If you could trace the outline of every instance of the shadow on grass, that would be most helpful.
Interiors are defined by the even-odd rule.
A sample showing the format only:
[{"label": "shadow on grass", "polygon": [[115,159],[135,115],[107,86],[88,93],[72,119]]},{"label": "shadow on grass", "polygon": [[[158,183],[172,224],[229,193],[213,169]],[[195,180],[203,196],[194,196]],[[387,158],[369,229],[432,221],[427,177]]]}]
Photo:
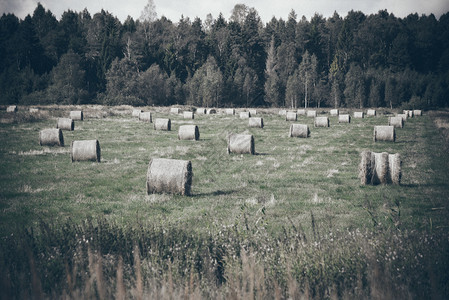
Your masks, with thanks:
[{"label": "shadow on grass", "polygon": [[218,191],[215,191],[207,193],[197,193],[190,195],[193,197],[213,196],[228,195],[232,194],[238,191],[236,190],[230,190],[226,191],[220,190],[216,190]]}]

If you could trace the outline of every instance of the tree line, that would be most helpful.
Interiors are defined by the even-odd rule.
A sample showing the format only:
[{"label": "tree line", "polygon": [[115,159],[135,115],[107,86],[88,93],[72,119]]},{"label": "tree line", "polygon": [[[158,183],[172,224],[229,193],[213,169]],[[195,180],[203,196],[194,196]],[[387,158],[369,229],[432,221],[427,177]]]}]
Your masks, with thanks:
[{"label": "tree line", "polygon": [[216,19],[209,15],[203,22],[199,17],[193,20],[183,17],[176,23],[164,17],[157,18],[153,7],[147,5],[138,20],[128,17],[123,23],[104,9],[92,16],[86,9],[81,12],[65,11],[59,20],[39,3],[33,13],[22,20],[12,14],[3,14],[0,21],[0,104],[80,104],[95,103],[111,105],[166,105],[181,104],[210,107],[232,106],[237,107],[261,106],[280,107],[406,107],[423,109],[449,106],[449,12],[436,19],[434,15],[411,14],[404,18],[398,18],[384,10],[368,16],[359,11],[350,11],[344,18],[336,13],[328,19],[317,13],[311,19],[301,18],[292,10],[286,20],[273,18],[264,25],[255,9],[238,3],[227,21],[221,13]]}]

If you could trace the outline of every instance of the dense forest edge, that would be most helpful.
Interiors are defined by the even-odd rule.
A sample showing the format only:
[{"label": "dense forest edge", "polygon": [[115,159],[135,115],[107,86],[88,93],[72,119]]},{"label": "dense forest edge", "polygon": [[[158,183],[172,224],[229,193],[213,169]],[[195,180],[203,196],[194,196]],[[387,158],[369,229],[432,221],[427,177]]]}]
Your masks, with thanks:
[{"label": "dense forest edge", "polygon": [[139,19],[128,18],[123,22],[105,10],[91,15],[86,8],[83,12],[65,11],[59,20],[39,3],[33,13],[22,20],[12,14],[2,14],[0,21],[0,105],[15,104],[25,105],[38,104],[172,105],[177,104],[211,107],[358,107],[375,107],[429,109],[449,107],[449,12],[437,19],[433,14],[425,15],[412,14],[400,19],[385,9],[369,16],[359,11],[351,11],[343,18],[336,12],[328,19],[317,13],[309,20],[305,17],[299,18],[293,9],[285,20],[273,18],[264,25],[256,10],[240,3],[235,6],[228,21],[220,14],[216,19],[209,14],[204,21],[197,17],[193,21],[183,16],[176,24],[163,16],[157,19],[153,0],[149,0]]}]

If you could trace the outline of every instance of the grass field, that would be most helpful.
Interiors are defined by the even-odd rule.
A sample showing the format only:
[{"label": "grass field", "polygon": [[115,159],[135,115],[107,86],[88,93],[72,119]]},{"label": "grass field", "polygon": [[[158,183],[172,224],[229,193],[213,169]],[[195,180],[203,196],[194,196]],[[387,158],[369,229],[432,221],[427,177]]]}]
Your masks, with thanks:
[{"label": "grass field", "polygon": [[[154,117],[171,117],[172,131],[154,131],[152,124],[141,122],[131,116],[131,107],[84,106],[85,120],[75,122],[75,131],[64,131],[65,147],[41,147],[38,142],[39,130],[56,126],[56,117],[67,116],[71,108],[51,106],[34,118],[20,110],[15,117],[0,112],[0,214],[2,289],[7,297],[18,298],[25,296],[107,298],[120,296],[143,297],[266,298],[393,298],[419,298],[428,294],[437,298],[448,293],[449,249],[448,233],[449,157],[447,145],[436,126],[446,121],[434,112],[408,119],[403,129],[396,129],[396,142],[373,142],[374,125],[387,125],[390,112],[380,109],[377,116],[351,120],[351,124],[339,124],[336,117],[330,117],[330,128],[313,128],[313,118],[298,116],[297,123],[308,124],[312,132],[308,139],[287,137],[290,123],[274,109],[258,110],[264,122],[265,128],[248,128],[248,119],[223,114],[195,116],[195,120],[184,120],[182,115],[169,114],[169,108],[143,108],[154,112]],[[193,170],[192,197],[164,194],[146,195],[146,176],[149,160],[155,157],[191,160]],[[402,154],[402,185],[361,186],[358,176],[358,165],[362,150]],[[72,163],[70,159],[70,141],[98,138],[101,148],[101,163],[82,162]],[[256,155],[226,154],[227,135],[232,132],[254,134]],[[182,141],[177,139],[177,127],[184,124],[199,125],[200,141]],[[122,291],[118,273],[121,268],[124,275]],[[327,111],[317,110],[320,115],[328,115]]]}]

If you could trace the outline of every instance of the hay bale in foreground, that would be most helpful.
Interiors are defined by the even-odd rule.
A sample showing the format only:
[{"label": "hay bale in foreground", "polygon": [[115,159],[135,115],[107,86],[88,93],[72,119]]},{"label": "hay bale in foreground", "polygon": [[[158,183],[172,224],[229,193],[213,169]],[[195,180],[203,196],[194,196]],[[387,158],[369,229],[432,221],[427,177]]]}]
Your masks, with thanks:
[{"label": "hay bale in foreground", "polygon": [[181,112],[180,108],[173,107],[170,109],[170,113],[173,114],[179,114]]},{"label": "hay bale in foreground", "polygon": [[306,115],[306,110],[304,109],[298,109],[297,112],[298,115]]},{"label": "hay bale in foreground", "polygon": [[58,120],[56,128],[63,130],[73,131],[74,129],[74,120],[73,120],[69,118],[58,118]]},{"label": "hay bale in foreground", "polygon": [[254,139],[253,135],[245,134],[230,134],[228,137],[227,153],[248,154],[254,155],[255,154],[255,150]]},{"label": "hay bale in foreground", "polygon": [[308,111],[307,112],[307,117],[315,117],[317,116],[317,112],[314,110],[310,110]]},{"label": "hay bale in foreground", "polygon": [[166,118],[156,118],[154,122],[154,129],[157,130],[171,131],[171,120]]},{"label": "hay bale in foreground", "polygon": [[191,161],[159,158],[152,158],[149,163],[146,180],[147,194],[158,193],[178,194],[188,196],[191,194],[191,187],[193,175]]},{"label": "hay bale in foreground", "polygon": [[133,109],[132,113],[132,117],[140,117],[140,115],[143,111],[140,109]]},{"label": "hay bale in foreground", "polygon": [[389,154],[385,152],[379,153],[368,151],[363,151],[361,154],[361,162],[359,166],[359,176],[362,185],[373,184],[373,185],[382,184],[395,184],[399,185],[401,180],[401,159],[399,153],[393,154]]},{"label": "hay bale in foreground", "polygon": [[338,123],[350,123],[351,119],[351,118],[349,114],[341,114],[343,115],[339,115],[338,118]]},{"label": "hay bale in foreground", "polygon": [[84,117],[83,115],[83,111],[79,110],[75,111],[71,111],[70,114],[70,119],[79,121],[83,121]]},{"label": "hay bale in foreground", "polygon": [[194,119],[194,113],[191,111],[184,111],[183,114],[183,118],[186,119]]},{"label": "hay bale in foreground", "polygon": [[398,116],[396,117],[389,117],[388,125],[397,128],[403,128],[404,124],[404,121],[402,117]]},{"label": "hay bale in foreground", "polygon": [[259,117],[250,117],[249,120],[249,127],[256,128],[262,128],[264,127],[263,118]]},{"label": "hay bale in foreground", "polygon": [[315,117],[314,122],[314,126],[317,127],[329,127],[329,118],[327,117]]},{"label": "hay bale in foreground", "polygon": [[380,141],[390,141],[394,142],[396,137],[395,134],[395,130],[394,126],[374,126],[374,137],[373,137],[375,142]]},{"label": "hay bale in foreground", "polygon": [[250,116],[250,112],[244,111],[246,112],[240,112],[239,115],[240,119],[246,119],[250,118],[251,114]]},{"label": "hay bale in foreground", "polygon": [[331,109],[330,111],[330,115],[333,116],[338,116],[339,114],[339,110],[337,109]]},{"label": "hay bale in foreground", "polygon": [[100,145],[98,140],[80,140],[76,141],[72,141],[71,146],[71,162],[78,161],[93,161],[100,162],[101,158],[101,152]]},{"label": "hay bale in foreground", "polygon": [[18,109],[16,105],[10,105],[12,106],[8,106],[6,110],[6,112],[10,113],[14,113],[18,111]]},{"label": "hay bale in foreground", "polygon": [[413,115],[416,116],[422,116],[422,110],[413,110]]},{"label": "hay bale in foreground", "polygon": [[364,118],[364,113],[362,112],[354,112],[353,116],[355,117],[353,118]]},{"label": "hay bale in foreground", "polygon": [[310,134],[310,131],[308,125],[304,124],[291,124],[288,136],[291,137],[308,138]]},{"label": "hay bale in foreground", "polygon": [[286,121],[296,121],[297,119],[297,113],[295,112],[288,111],[286,114]]},{"label": "hay bale in foreground", "polygon": [[199,130],[197,125],[182,125],[179,127],[178,134],[178,139],[181,140],[199,140],[200,135]]},{"label": "hay bale in foreground", "polygon": [[44,129],[39,132],[39,144],[42,146],[57,146],[64,147],[64,140],[62,130],[58,128],[53,128],[49,129]]},{"label": "hay bale in foreground", "polygon": [[376,110],[372,109],[368,109],[367,112],[367,116],[376,116]]},{"label": "hay bale in foreground", "polygon": [[151,123],[152,123],[152,113],[150,112],[141,112],[139,115],[139,120],[144,122]]}]

